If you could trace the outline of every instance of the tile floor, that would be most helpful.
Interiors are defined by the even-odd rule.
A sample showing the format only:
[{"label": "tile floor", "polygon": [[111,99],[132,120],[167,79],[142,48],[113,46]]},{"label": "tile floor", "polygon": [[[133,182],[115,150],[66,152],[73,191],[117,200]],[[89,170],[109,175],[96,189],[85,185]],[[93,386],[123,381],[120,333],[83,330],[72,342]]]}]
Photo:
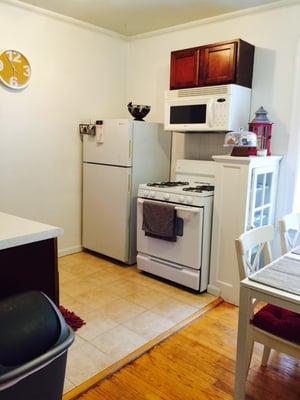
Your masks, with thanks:
[{"label": "tile floor", "polygon": [[59,258],[60,288],[60,302],[63,306],[76,313],[88,323],[76,333],[75,342],[69,350],[65,387],[65,393],[71,390],[104,369],[118,361],[149,341],[167,330],[213,301],[215,297],[208,294],[197,295],[168,284],[140,273],[135,266],[131,267],[123,266],[118,264],[88,253],[83,252]]}]

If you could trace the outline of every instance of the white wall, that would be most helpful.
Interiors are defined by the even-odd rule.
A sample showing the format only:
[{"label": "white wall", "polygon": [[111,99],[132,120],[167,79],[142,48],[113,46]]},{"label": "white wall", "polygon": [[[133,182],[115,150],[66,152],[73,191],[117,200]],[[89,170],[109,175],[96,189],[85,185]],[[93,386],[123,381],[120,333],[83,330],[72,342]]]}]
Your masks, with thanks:
[{"label": "white wall", "polygon": [[293,96],[293,103],[291,121],[290,130],[291,128],[291,137],[289,141],[289,147],[288,152],[287,163],[291,166],[292,175],[291,173],[292,182],[295,181],[295,189],[293,203],[293,208],[292,212],[300,212],[300,159],[299,155],[300,149],[300,115],[299,111],[300,107],[300,37],[299,39],[296,54],[296,74],[294,83]]},{"label": "white wall", "polygon": [[63,251],[75,249],[81,246],[81,144],[78,132],[78,122],[89,119],[127,116],[125,97],[126,69],[124,65],[126,54],[126,41],[116,38],[49,17],[0,3],[0,29],[1,45],[3,49],[13,48],[23,52],[30,61],[32,69],[32,78],[29,87],[20,92],[13,92],[0,85],[0,210],[6,212],[63,227],[66,232],[59,242],[59,248]]},{"label": "white wall", "polygon": [[[227,40],[241,38],[256,46],[255,57],[251,114],[251,120],[255,110],[262,105],[269,111],[270,118],[274,123],[272,146],[273,154],[287,154],[290,130],[292,99],[292,93],[295,75],[295,65],[297,41],[300,36],[300,4],[237,17],[222,21],[206,24],[200,24],[191,28],[165,33],[151,37],[135,40],[130,43],[128,53],[128,65],[127,96],[130,100],[151,105],[152,109],[147,120],[163,122],[163,108],[164,90],[168,90],[169,82],[169,71],[170,51]],[[289,211],[291,207],[293,183],[287,178],[294,166],[284,162],[282,163],[279,199],[279,215]],[[195,146],[205,146],[200,134],[197,139],[193,139],[191,146],[185,145],[193,150],[193,154],[186,152],[186,158],[192,157],[197,151]],[[223,150],[220,146],[215,148],[220,154]],[[181,148],[183,136],[179,136],[181,141],[177,147]]]},{"label": "white wall", "polygon": [[[296,42],[300,35],[300,5],[291,6],[175,31],[129,42],[43,15],[0,2],[0,35],[2,49],[17,48],[29,58],[32,68],[32,78],[29,87],[20,92],[11,92],[0,84],[0,210],[63,227],[66,233],[59,243],[60,250],[72,250],[81,246],[81,144],[78,133],[78,122],[90,119],[128,116],[126,105],[128,101],[150,104],[152,108],[147,120],[157,122],[163,122],[164,91],[169,87],[169,58],[172,50],[240,37],[256,46],[253,87],[252,114],[261,104],[267,108],[274,123],[273,153],[287,153],[288,146],[294,76]],[[221,152],[220,138],[204,139],[199,136],[186,144],[187,156],[195,157],[204,153],[202,148],[209,146],[210,153],[214,145]],[[292,182],[285,177],[293,169],[293,165],[286,162],[282,169],[280,198],[281,214],[291,207],[287,193],[291,192]],[[183,148],[183,135],[178,134],[175,142],[178,154]]]}]

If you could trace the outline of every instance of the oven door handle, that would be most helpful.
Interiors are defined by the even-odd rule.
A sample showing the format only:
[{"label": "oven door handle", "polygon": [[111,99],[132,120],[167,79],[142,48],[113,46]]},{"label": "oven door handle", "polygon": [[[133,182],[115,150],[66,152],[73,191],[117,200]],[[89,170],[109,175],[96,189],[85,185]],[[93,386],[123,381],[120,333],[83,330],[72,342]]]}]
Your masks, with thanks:
[{"label": "oven door handle", "polygon": [[[188,213],[195,214],[199,214],[201,208],[195,207],[196,208],[188,207],[183,207],[175,206],[175,210],[178,211]],[[144,199],[137,198],[139,199],[137,200],[139,204],[143,204],[144,203]]]},{"label": "oven door handle", "polygon": [[200,210],[200,208],[187,208],[175,206],[175,210],[177,211],[184,212],[188,213],[199,214]]}]

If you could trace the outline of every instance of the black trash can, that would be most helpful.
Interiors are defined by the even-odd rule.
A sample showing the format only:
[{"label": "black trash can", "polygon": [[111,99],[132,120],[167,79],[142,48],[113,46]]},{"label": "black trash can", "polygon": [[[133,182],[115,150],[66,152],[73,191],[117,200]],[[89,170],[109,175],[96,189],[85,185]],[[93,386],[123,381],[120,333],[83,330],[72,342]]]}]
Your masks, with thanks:
[{"label": "black trash can", "polygon": [[30,291],[0,300],[0,400],[58,400],[62,398],[68,347],[74,342],[74,334],[72,330],[66,323],[60,312],[53,302],[42,292]]}]

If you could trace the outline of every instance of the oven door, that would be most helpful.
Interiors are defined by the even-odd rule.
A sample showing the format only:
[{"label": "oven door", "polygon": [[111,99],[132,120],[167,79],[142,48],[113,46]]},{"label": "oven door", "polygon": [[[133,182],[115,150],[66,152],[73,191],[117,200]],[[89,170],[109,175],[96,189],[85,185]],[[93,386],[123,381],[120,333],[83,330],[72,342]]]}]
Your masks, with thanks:
[{"label": "oven door", "polygon": [[142,230],[143,216],[143,199],[139,198],[137,206],[137,249],[139,253],[143,253],[160,259],[170,261],[176,264],[185,266],[196,269],[201,269],[202,253],[203,214],[203,208],[180,205],[173,203],[167,203],[174,205],[177,212],[177,218],[181,218],[183,222],[182,236],[177,236],[177,242],[170,242],[162,239],[146,236],[144,231]]}]

